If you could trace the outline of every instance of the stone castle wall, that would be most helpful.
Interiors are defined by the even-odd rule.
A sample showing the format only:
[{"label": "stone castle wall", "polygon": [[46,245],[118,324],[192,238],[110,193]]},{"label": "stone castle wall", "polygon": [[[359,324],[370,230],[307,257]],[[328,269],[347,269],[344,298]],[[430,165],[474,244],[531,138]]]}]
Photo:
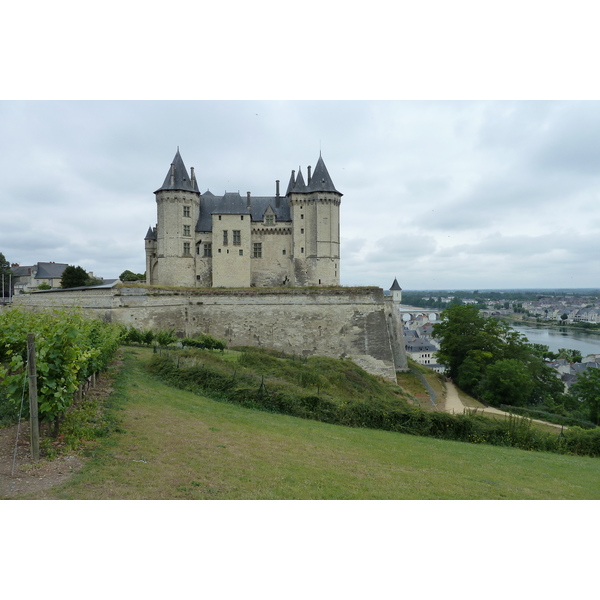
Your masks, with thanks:
[{"label": "stone castle wall", "polygon": [[41,292],[15,297],[15,306],[37,310],[56,308],[79,307],[88,315],[108,321],[144,329],[173,330],[182,337],[206,333],[226,341],[229,346],[261,346],[303,356],[318,355],[349,358],[369,372],[394,381],[396,370],[405,370],[407,365],[399,313],[379,288],[353,288],[269,290],[254,288],[239,290],[189,290],[175,291],[149,287],[132,286],[97,290]]}]

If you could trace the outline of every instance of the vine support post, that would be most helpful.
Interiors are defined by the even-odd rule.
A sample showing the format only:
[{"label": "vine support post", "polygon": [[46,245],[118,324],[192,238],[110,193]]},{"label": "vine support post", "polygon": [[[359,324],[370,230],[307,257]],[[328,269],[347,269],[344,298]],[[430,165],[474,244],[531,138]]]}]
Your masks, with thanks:
[{"label": "vine support post", "polygon": [[27,366],[29,381],[30,422],[31,452],[32,459],[36,461],[39,460],[39,427],[38,410],[37,387],[37,375],[35,345],[35,336],[32,332],[27,334]]}]

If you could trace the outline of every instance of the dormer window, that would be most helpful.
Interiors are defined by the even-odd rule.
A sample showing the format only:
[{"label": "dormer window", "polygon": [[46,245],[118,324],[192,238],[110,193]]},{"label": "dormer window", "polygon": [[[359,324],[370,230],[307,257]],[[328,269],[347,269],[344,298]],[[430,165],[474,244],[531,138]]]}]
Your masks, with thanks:
[{"label": "dormer window", "polygon": [[265,215],[265,224],[268,225],[274,225],[275,223],[275,216],[272,214],[267,214],[269,215]]}]

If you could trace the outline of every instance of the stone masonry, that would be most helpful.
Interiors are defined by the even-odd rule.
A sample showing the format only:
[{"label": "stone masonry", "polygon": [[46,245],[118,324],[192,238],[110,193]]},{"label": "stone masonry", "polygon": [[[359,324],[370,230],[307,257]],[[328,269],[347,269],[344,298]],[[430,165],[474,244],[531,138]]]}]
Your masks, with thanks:
[{"label": "stone masonry", "polygon": [[347,288],[270,290],[257,288],[222,290],[185,290],[177,291],[141,286],[120,286],[115,288],[38,292],[14,297],[14,305],[33,310],[78,307],[90,316],[140,329],[173,330],[182,337],[206,333],[223,340],[230,346],[246,345],[264,347],[304,356],[318,355],[349,358],[367,371],[393,381],[397,370],[406,370],[407,365],[399,313],[389,297],[385,298],[380,288]]}]

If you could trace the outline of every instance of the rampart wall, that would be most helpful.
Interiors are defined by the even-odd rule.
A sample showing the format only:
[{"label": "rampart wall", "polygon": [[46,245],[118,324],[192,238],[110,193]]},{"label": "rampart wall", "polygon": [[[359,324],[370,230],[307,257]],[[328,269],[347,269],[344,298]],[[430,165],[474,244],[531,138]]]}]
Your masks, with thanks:
[{"label": "rampart wall", "polygon": [[78,307],[90,316],[142,329],[173,330],[182,337],[206,333],[226,341],[229,346],[261,346],[299,355],[319,355],[349,358],[369,372],[395,381],[395,371],[408,369],[399,313],[380,288],[346,288],[269,290],[253,288],[235,290],[217,289],[189,289],[177,291],[143,286],[123,287],[69,291],[38,292],[14,297],[14,305],[33,310]]}]

